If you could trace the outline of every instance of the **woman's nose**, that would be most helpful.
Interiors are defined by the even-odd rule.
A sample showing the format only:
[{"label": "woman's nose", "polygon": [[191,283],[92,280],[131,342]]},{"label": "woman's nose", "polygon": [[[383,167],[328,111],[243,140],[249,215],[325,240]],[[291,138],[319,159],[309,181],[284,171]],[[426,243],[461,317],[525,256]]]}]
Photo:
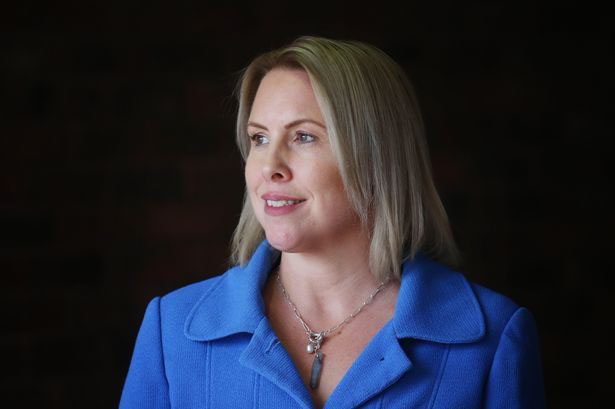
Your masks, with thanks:
[{"label": "woman's nose", "polygon": [[284,182],[290,180],[292,176],[286,155],[281,148],[272,146],[265,158],[262,169],[264,179],[268,181],[279,182]]}]

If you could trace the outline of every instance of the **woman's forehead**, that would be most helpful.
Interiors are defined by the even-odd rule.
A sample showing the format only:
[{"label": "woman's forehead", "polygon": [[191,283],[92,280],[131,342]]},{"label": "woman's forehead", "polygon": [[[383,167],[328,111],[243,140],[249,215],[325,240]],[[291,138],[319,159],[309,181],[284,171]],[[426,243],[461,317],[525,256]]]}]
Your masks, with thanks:
[{"label": "woman's forehead", "polygon": [[301,119],[308,119],[322,124],[324,121],[307,73],[299,69],[278,68],[271,71],[262,79],[253,102],[250,114],[249,121],[260,123],[267,122],[292,122]]}]

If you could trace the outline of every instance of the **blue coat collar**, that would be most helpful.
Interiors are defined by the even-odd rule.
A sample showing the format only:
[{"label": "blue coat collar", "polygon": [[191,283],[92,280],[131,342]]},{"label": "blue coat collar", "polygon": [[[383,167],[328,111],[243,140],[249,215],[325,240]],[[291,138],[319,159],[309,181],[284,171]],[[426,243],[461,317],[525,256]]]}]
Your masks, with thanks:
[{"label": "blue coat collar", "polygon": [[[453,271],[419,254],[414,259],[403,264],[401,287],[392,323],[397,338],[413,338],[442,343],[467,343],[479,340],[485,333],[484,319],[477,300],[467,280],[459,273]],[[249,263],[243,267],[236,267],[226,272],[200,299],[191,310],[185,323],[184,332],[189,339],[200,341],[208,341],[239,333],[254,333],[264,315],[264,306],[261,294],[270,271],[280,254],[265,241],[258,248]]]}]

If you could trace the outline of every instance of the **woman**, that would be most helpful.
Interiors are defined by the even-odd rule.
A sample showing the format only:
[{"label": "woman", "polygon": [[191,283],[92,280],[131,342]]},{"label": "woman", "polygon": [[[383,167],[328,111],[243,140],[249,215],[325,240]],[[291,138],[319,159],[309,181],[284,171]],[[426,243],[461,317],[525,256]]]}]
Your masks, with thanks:
[{"label": "woman", "polygon": [[402,70],[385,53],[365,44],[304,37],[286,47],[257,57],[246,69],[240,81],[237,142],[245,160],[246,200],[233,240],[233,260],[239,265],[220,276],[183,288],[150,302],[141,328],[121,399],[121,408],[291,408],[295,407],[364,408],[543,408],[544,402],[536,329],[530,313],[499,294],[467,282],[464,277],[444,265],[454,263],[457,254],[446,215],[433,183],[420,115],[411,87]]}]

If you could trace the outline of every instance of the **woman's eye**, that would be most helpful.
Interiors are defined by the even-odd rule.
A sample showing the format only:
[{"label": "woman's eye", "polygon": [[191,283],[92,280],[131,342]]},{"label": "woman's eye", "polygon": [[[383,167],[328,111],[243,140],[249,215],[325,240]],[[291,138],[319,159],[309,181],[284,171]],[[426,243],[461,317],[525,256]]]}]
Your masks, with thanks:
[{"label": "woman's eye", "polygon": [[268,141],[267,137],[261,134],[253,134],[255,135],[251,135],[250,138],[252,142],[255,146],[259,146],[268,142]]},{"label": "woman's eye", "polygon": [[298,132],[297,135],[296,140],[300,143],[310,143],[315,141],[316,139],[316,137],[310,134],[303,132]]}]

